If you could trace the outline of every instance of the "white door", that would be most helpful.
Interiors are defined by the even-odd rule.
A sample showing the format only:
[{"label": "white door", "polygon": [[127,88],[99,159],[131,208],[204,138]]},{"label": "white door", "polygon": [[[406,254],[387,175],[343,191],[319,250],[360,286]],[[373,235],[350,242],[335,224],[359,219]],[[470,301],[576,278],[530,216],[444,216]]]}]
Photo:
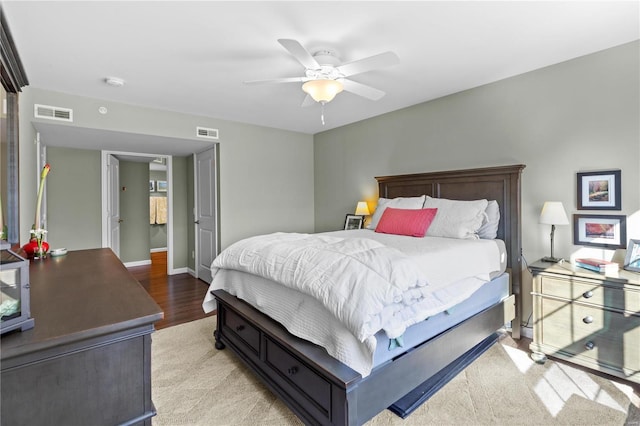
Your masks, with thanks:
[{"label": "white door", "polygon": [[218,253],[217,234],[217,191],[215,162],[216,158],[215,147],[209,150],[196,154],[195,168],[196,178],[196,206],[195,219],[196,241],[196,266],[198,278],[210,284],[212,278],[210,267],[212,262]]},{"label": "white door", "polygon": [[119,160],[112,155],[109,155],[107,159],[107,179],[108,185],[107,208],[108,245],[119,258],[120,256],[120,226],[121,222],[119,210],[120,210],[119,185]]}]

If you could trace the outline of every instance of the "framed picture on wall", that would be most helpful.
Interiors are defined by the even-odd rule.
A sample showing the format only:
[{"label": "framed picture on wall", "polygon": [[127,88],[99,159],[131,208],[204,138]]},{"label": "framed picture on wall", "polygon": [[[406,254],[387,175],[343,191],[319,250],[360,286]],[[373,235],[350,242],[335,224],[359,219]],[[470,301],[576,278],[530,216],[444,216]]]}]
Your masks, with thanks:
[{"label": "framed picture on wall", "polygon": [[577,173],[577,208],[580,210],[621,210],[621,170],[590,172]]},{"label": "framed picture on wall", "polygon": [[626,248],[626,216],[622,215],[583,215],[573,214],[574,230],[574,244],[579,245],[594,246],[602,248],[611,249]]},{"label": "framed picture on wall", "polygon": [[158,180],[157,183],[157,191],[160,192],[167,192],[167,182],[163,180]]},{"label": "framed picture on wall", "polygon": [[630,271],[636,272],[640,272],[640,240],[634,239],[630,239],[627,247],[627,251],[625,260],[624,265],[624,269]]},{"label": "framed picture on wall", "polygon": [[149,180],[150,192],[154,192],[155,190],[155,181],[153,180]]},{"label": "framed picture on wall", "polygon": [[361,229],[362,229],[363,224],[364,216],[358,215],[347,214],[345,220],[344,226],[344,230]]}]

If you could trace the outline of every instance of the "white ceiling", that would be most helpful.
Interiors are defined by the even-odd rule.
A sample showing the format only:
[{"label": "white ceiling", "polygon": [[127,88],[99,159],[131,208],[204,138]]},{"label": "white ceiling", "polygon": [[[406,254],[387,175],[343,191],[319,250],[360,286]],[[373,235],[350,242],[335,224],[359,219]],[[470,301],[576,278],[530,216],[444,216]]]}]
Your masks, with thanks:
[{"label": "white ceiling", "polygon": [[[280,2],[164,1],[66,1],[4,1],[2,6],[31,86],[84,96],[313,134],[625,43],[640,39],[639,1],[502,1],[498,2],[418,1],[335,2],[317,1]],[[245,80],[301,76],[304,68],[276,41],[280,38],[295,39],[312,52],[322,48],[336,50],[344,63],[393,50],[400,58],[399,65],[354,76],[353,80],[370,85],[387,92],[381,100],[373,102],[344,91],[325,107],[326,126],[320,122],[320,106],[300,107],[305,96],[299,83],[245,86]],[[110,75],[126,80],[123,87],[111,87],[103,82]]]}]

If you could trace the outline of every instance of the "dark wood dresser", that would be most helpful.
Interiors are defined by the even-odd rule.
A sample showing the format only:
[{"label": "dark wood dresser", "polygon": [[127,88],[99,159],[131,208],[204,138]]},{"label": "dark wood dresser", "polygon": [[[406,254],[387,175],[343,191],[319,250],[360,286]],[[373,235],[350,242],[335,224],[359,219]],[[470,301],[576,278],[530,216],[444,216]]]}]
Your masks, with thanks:
[{"label": "dark wood dresser", "polygon": [[111,425],[150,424],[155,411],[151,398],[151,334],[154,330],[154,322],[163,318],[162,310],[128,271],[110,249],[93,249],[70,252],[64,256],[32,261],[29,269],[31,292],[31,314],[35,321],[35,327],[29,331],[5,333],[0,340],[1,398],[0,419],[4,425]]}]

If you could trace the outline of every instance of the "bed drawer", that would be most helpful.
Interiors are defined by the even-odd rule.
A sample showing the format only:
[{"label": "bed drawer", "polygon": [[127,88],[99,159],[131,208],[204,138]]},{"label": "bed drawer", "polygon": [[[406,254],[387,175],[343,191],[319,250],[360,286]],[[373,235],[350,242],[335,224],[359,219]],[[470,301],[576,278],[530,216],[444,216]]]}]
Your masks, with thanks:
[{"label": "bed drawer", "polygon": [[303,362],[288,352],[277,343],[266,337],[265,354],[265,362],[287,382],[311,400],[316,407],[326,416],[329,415],[331,407],[331,384],[317,374]]},{"label": "bed drawer", "polygon": [[259,354],[260,346],[260,332],[254,327],[230,309],[224,309],[223,327],[225,328],[225,333],[227,333],[237,337],[241,341],[250,347],[257,356]]},{"label": "bed drawer", "polygon": [[629,312],[636,312],[640,311],[640,292],[611,287],[595,281],[591,282],[587,280],[578,280],[574,279],[570,281],[560,278],[541,276],[541,293],[551,296],[621,310],[625,310]]}]

